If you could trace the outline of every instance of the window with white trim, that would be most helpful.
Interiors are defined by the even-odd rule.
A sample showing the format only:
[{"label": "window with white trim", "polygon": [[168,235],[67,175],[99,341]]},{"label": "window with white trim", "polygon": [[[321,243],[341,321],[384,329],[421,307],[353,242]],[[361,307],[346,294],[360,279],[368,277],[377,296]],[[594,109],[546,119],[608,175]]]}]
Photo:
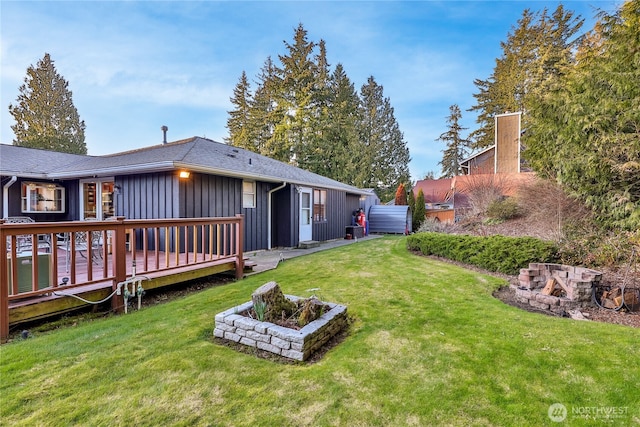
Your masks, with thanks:
[{"label": "window with white trim", "polygon": [[31,182],[23,182],[21,192],[22,204],[21,209],[23,213],[38,212],[46,212],[65,213],[65,187],[53,183]]},{"label": "window with white trim", "polygon": [[243,208],[256,208],[256,183],[253,181],[243,181]]},{"label": "window with white trim", "polygon": [[326,190],[314,189],[313,192],[313,215],[314,221],[318,222],[327,220],[326,215],[326,204],[327,192]]}]

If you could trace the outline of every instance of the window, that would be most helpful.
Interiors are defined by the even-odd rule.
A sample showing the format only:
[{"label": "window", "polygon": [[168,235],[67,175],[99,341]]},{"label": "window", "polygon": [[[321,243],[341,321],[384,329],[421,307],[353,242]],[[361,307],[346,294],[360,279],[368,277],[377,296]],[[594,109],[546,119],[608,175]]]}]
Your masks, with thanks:
[{"label": "window", "polygon": [[57,184],[51,183],[27,182],[22,182],[22,213],[37,212],[50,212],[61,213],[65,212],[65,188]]},{"label": "window", "polygon": [[243,208],[256,208],[256,199],[255,182],[249,181],[243,181]]},{"label": "window", "polygon": [[314,189],[313,202],[313,217],[315,222],[322,221],[326,221],[326,204],[327,190],[322,190]]}]

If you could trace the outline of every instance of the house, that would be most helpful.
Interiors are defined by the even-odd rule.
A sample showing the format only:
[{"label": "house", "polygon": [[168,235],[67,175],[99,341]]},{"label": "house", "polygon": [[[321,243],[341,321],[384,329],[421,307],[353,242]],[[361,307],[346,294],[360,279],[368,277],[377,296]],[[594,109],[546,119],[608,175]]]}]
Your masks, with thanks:
[{"label": "house", "polygon": [[416,195],[421,188],[425,196],[425,207],[426,217],[435,219],[442,222],[455,222],[462,216],[473,211],[473,195],[493,197],[498,192],[500,196],[509,197],[516,195],[518,188],[529,183],[535,178],[535,174],[531,172],[522,172],[520,173],[483,174],[460,175],[455,177],[436,180],[423,180],[417,181],[413,189]]},{"label": "house", "polygon": [[425,197],[425,207],[426,217],[435,219],[442,222],[453,222],[466,213],[473,210],[471,196],[490,189],[499,192],[501,196],[513,196],[520,185],[532,179],[533,173],[523,166],[521,155],[521,112],[500,114],[495,116],[495,144],[475,154],[461,162],[462,175],[436,180],[425,180],[417,181],[413,189],[416,196],[421,188]]},{"label": "house", "polygon": [[76,155],[0,144],[0,186],[3,192],[0,207],[3,217],[28,216],[37,221],[58,221],[96,219],[100,220],[115,216],[123,216],[130,219],[218,217],[243,214],[245,219],[244,251],[296,246],[305,241],[324,241],[344,237],[345,227],[351,224],[351,213],[360,207],[360,198],[368,196],[368,192],[255,153],[200,137],[187,139],[104,156]]},{"label": "house", "polygon": [[464,174],[485,174],[518,173],[528,171],[523,165],[521,154],[521,143],[520,138],[522,133],[521,124],[521,112],[515,113],[508,113],[496,115],[494,119],[495,126],[494,145],[490,146],[462,161],[460,164]]}]

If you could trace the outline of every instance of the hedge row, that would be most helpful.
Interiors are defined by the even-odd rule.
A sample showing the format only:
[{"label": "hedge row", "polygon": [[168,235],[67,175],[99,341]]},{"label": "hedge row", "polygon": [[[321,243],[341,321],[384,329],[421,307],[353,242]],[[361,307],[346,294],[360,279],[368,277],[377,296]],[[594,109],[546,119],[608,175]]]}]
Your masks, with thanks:
[{"label": "hedge row", "polygon": [[519,273],[519,269],[528,267],[529,263],[536,262],[554,263],[559,261],[558,249],[554,243],[528,237],[483,236],[457,235],[427,232],[410,235],[407,239],[407,246],[409,250],[419,251],[426,255],[433,255],[480,267],[490,271],[514,275]]}]

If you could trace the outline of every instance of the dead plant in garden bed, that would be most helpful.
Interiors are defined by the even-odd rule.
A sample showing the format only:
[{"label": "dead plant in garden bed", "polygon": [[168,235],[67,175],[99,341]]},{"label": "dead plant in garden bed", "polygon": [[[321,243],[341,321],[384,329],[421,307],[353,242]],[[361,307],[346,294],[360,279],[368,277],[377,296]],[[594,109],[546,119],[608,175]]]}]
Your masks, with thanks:
[{"label": "dead plant in garden bed", "polygon": [[330,310],[330,306],[324,303],[314,296],[304,299],[300,299],[293,301],[287,298],[282,292],[278,284],[274,282],[268,282],[256,290],[252,295],[253,307],[243,312],[239,313],[240,315],[261,321],[267,321],[288,328],[298,330]]}]

